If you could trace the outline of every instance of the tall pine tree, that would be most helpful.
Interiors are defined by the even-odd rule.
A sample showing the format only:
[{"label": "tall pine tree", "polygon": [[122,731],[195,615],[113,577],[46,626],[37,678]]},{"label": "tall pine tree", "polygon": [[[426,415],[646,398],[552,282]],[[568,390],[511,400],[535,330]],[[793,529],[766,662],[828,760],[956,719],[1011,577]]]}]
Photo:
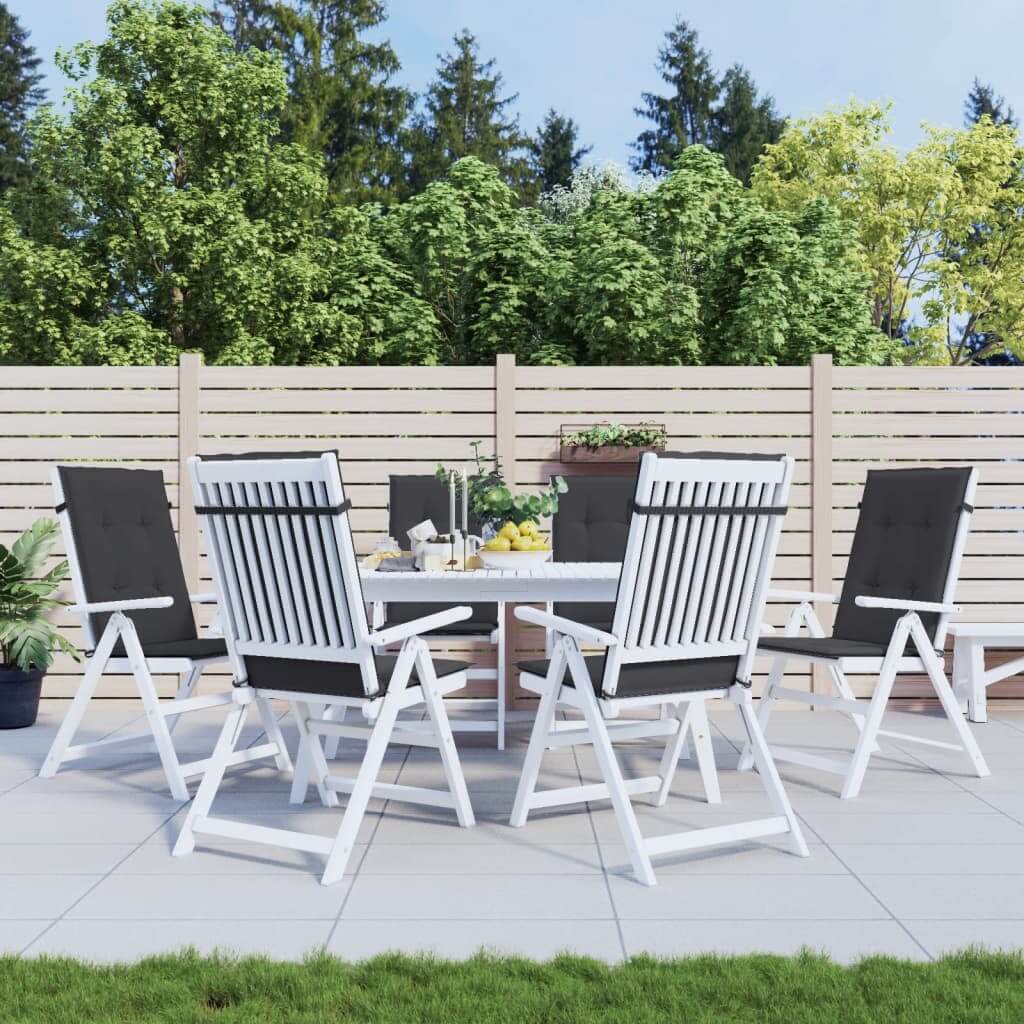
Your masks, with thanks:
[{"label": "tall pine tree", "polygon": [[778,115],[771,96],[759,96],[754,82],[746,69],[737,64],[727,70],[721,81],[721,101],[714,112],[711,148],[722,154],[727,169],[745,184],[749,184],[750,175],[754,165],[766,145],[778,142],[785,125],[785,119]]},{"label": "tall pine tree", "polygon": [[656,67],[670,90],[668,95],[642,93],[643,106],[634,109],[637,115],[652,122],[652,126],[642,131],[633,145],[636,155],[631,161],[632,168],[657,174],[668,172],[681,152],[689,145],[701,144],[722,154],[728,167],[736,177],[746,182],[755,162],[766,144],[776,141],[781,134],[783,123],[770,96],[760,96],[748,71],[736,64],[719,79],[712,65],[710,53],[699,45],[697,32],[681,19],[666,34],[666,42],[659,51]]},{"label": "tall pine tree", "polygon": [[350,202],[393,200],[403,171],[400,141],[412,94],[392,81],[401,64],[389,42],[369,42],[363,36],[383,23],[387,14],[382,0],[294,0],[290,3],[261,0],[220,0],[217,18],[241,49],[251,46],[280,53],[289,79],[290,98],[282,119],[282,136],[324,156],[331,194]]},{"label": "tall pine tree", "polygon": [[4,3],[0,1],[0,192],[23,180],[28,173],[25,128],[29,112],[45,98],[45,91],[40,85],[43,76],[37,70],[41,62],[28,42],[28,34]]},{"label": "tall pine tree", "polygon": [[516,101],[518,94],[503,96],[504,82],[492,59],[481,63],[476,38],[467,28],[453,38],[455,51],[439,56],[440,67],[424,98],[425,109],[417,114],[407,137],[409,160],[407,171],[408,192],[414,195],[445,174],[452,163],[466,156],[474,156],[498,168],[503,179],[510,185],[521,187],[529,182],[529,168],[524,154],[529,141],[521,134],[517,116],[509,116],[508,109]]},{"label": "tall pine tree", "polygon": [[1013,108],[1007,104],[1004,97],[996,95],[993,86],[982,83],[976,76],[964,104],[964,117],[965,127],[969,127],[979,122],[983,116],[988,115],[996,125],[1005,124],[1017,126],[1017,120]]},{"label": "tall pine tree", "polygon": [[549,192],[556,186],[567,186],[583,158],[592,151],[592,146],[578,146],[578,127],[573,119],[558,113],[553,108],[548,111],[534,139],[530,142],[531,161],[537,192]]}]

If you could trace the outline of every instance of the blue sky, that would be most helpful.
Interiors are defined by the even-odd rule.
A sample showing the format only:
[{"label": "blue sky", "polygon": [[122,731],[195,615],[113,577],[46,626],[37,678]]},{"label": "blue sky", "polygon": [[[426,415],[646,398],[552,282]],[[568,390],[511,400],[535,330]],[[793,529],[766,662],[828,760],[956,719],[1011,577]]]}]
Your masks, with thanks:
[{"label": "blue sky", "polygon": [[[1024,29],[1024,2],[1015,0],[741,0],[563,0],[389,0],[389,19],[381,33],[390,38],[404,67],[400,77],[409,87],[422,92],[434,74],[437,53],[449,49],[452,34],[464,26],[476,33],[483,58],[495,57],[510,92],[519,92],[517,108],[523,127],[533,131],[550,105],[572,116],[581,126],[581,140],[594,146],[592,160],[625,163],[641,123],[632,112],[643,90],[657,90],[660,83],[653,64],[664,34],[678,13],[695,26],[720,71],[736,61],[748,67],[760,87],[774,95],[781,113],[799,117],[844,103],[851,97],[893,100],[894,142],[908,148],[920,138],[920,123],[960,125],[964,98],[974,74],[991,83],[1024,115],[1024,62],[1019,58]],[[49,62],[56,48],[104,35],[105,0],[5,0],[32,34],[32,42],[47,63],[51,96],[58,98],[65,84]]]}]

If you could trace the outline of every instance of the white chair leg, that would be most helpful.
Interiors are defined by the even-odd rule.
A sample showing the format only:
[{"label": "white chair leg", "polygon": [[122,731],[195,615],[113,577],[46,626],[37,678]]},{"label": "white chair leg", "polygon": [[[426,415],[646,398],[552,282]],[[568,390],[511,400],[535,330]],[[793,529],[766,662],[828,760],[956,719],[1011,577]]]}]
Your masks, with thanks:
[{"label": "white chair leg", "polygon": [[571,640],[566,640],[568,663],[592,739],[594,751],[613,806],[613,810],[637,880],[646,885],[653,886],[656,880],[650,858],[644,848],[644,842],[616,755],[595,695],[588,671],[577,646]]},{"label": "white chair leg", "polygon": [[217,791],[223,778],[229,758],[233,752],[243,729],[248,708],[248,701],[241,703],[233,703],[230,707],[196,794],[190,806],[172,852],[172,856],[182,856],[193,852],[195,845],[193,825],[196,818],[208,815]]},{"label": "white chair leg", "polygon": [[557,699],[565,669],[566,663],[563,645],[559,642],[554,648],[545,683],[545,688],[539,703],[510,818],[510,827],[521,827],[525,825],[529,809],[529,802],[535,790],[541,764],[554,721]]},{"label": "white chair leg", "polygon": [[299,736],[299,745],[290,798],[290,804],[300,804],[305,802],[310,778],[315,784],[322,804],[326,807],[336,807],[338,803],[337,795],[327,785],[329,769],[320,741],[320,737],[310,732],[308,724],[311,714],[310,706],[302,702],[296,702],[291,705]]},{"label": "white chair leg", "polygon": [[944,671],[944,667],[939,657],[932,648],[920,619],[916,615],[911,623],[911,632],[920,657],[924,663],[930,679],[942,705],[945,713],[958,737],[978,777],[988,777],[990,773],[984,757],[978,746],[971,729],[960,711],[955,696]]},{"label": "white chair leg", "polygon": [[[321,879],[321,883],[326,886],[341,880],[343,876],[354,846],[399,712],[399,698],[404,690],[412,659],[411,651],[403,669],[400,656],[376,721],[368,739],[366,750]],[[396,684],[396,676],[404,670],[404,679]]]},{"label": "white chair leg", "polygon": [[126,654],[134,676],[150,729],[154,737],[161,763],[172,795],[176,800],[188,801],[190,796],[170,734],[165,716],[161,712],[158,695],[134,626],[131,620],[124,616],[119,628]]},{"label": "white chair leg", "polygon": [[975,642],[970,644],[966,669],[968,681],[968,712],[971,721],[982,723],[987,722],[987,694],[984,679],[985,666],[984,661],[984,646],[980,643]]},{"label": "white chair leg", "polygon": [[416,662],[418,675],[428,715],[439,742],[439,750],[449,789],[454,799],[457,818],[461,827],[473,827],[475,819],[454,739],[442,698],[438,691],[439,687],[428,645],[422,639],[413,641],[417,649]]},{"label": "white chair leg", "polygon": [[659,774],[662,781],[652,800],[653,806],[663,806],[667,800],[683,748],[687,745],[687,736],[691,728],[692,714],[695,702],[689,701],[684,705],[676,705],[675,715],[679,723],[679,730],[670,736],[663,753],[659,769]]},{"label": "white chair leg", "polygon": [[270,701],[263,697],[256,697],[256,704],[266,738],[277,746],[278,752],[275,756],[275,764],[279,771],[287,772],[292,770],[292,764],[279,722]]},{"label": "white chair leg", "polygon": [[497,709],[496,719],[497,745],[497,750],[504,750],[506,741],[506,719],[507,715],[506,700],[506,653],[505,604],[497,605],[497,616],[498,620],[497,631],[496,658],[496,687]]},{"label": "white chair leg", "polygon": [[[336,759],[340,747],[341,737],[334,735],[324,736],[323,744],[324,754],[328,761]],[[322,714],[325,719],[331,721],[343,722],[346,715],[346,708],[342,705],[331,705],[326,707]]]},{"label": "white chair leg", "polygon": [[[191,697],[202,673],[202,665],[194,665],[189,671],[181,676],[179,686],[175,696],[175,700],[184,700]],[[172,736],[184,715],[175,715],[170,722],[168,729]]]},{"label": "white chair leg", "polygon": [[721,796],[714,754],[710,725],[704,700],[690,702],[692,706],[691,729],[697,761],[708,804],[721,804]]},{"label": "white chair leg", "polygon": [[765,739],[758,716],[754,714],[750,692],[745,690],[734,697],[746,731],[754,762],[767,794],[777,814],[786,818],[789,824],[790,847],[797,856],[808,857],[809,852],[801,827],[789,800]]},{"label": "white chair leg", "polygon": [[70,706],[56,734],[39,773],[41,778],[50,778],[56,774],[83,718],[108,661],[118,634],[118,625],[113,616],[108,622],[92,655],[88,660],[85,672]]},{"label": "white chair leg", "polygon": [[[761,733],[766,734],[768,725],[776,699],[774,692],[782,681],[788,659],[784,654],[778,654],[773,659],[765,689],[761,696],[758,717]],[[754,761],[753,753],[749,741],[742,749],[737,765],[737,771],[749,771],[753,765]]]},{"label": "white chair leg", "polygon": [[845,777],[841,794],[841,799],[855,799],[859,794],[870,757],[877,744],[877,736],[897,674],[896,665],[905,648],[909,630],[908,617],[904,616],[897,622],[889,643],[876,686],[869,705],[869,709],[848,770]]}]

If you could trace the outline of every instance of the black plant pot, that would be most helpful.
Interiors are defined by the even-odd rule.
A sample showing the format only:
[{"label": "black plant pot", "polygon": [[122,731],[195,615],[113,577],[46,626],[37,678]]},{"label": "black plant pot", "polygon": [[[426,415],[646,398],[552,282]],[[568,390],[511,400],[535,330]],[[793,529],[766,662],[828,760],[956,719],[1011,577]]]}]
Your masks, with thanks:
[{"label": "black plant pot", "polygon": [[9,729],[29,727],[36,723],[44,673],[38,670],[24,671],[2,665],[0,669],[0,729]]}]

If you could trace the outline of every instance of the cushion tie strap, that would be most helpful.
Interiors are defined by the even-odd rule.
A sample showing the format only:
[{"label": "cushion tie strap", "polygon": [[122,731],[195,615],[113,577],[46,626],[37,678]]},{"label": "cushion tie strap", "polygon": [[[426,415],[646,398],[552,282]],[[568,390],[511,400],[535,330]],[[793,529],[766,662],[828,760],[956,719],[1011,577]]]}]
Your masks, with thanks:
[{"label": "cushion tie strap", "polygon": [[316,517],[338,515],[349,511],[352,507],[351,501],[346,499],[343,503],[334,506],[318,507],[291,506],[275,507],[247,506],[195,506],[196,513],[202,515],[239,516],[312,516]]},{"label": "cushion tie strap", "polygon": [[786,515],[789,506],[759,506],[743,505],[721,506],[704,506],[692,505],[688,506],[640,505],[634,500],[631,503],[631,511],[637,514],[651,516],[686,516],[709,515],[727,516],[738,515]]},{"label": "cushion tie strap", "polygon": [[[66,501],[65,501],[55,506],[55,513],[58,515],[65,511],[67,509],[68,505]],[[169,510],[173,509],[172,503],[169,500],[167,503],[167,507]]]}]

